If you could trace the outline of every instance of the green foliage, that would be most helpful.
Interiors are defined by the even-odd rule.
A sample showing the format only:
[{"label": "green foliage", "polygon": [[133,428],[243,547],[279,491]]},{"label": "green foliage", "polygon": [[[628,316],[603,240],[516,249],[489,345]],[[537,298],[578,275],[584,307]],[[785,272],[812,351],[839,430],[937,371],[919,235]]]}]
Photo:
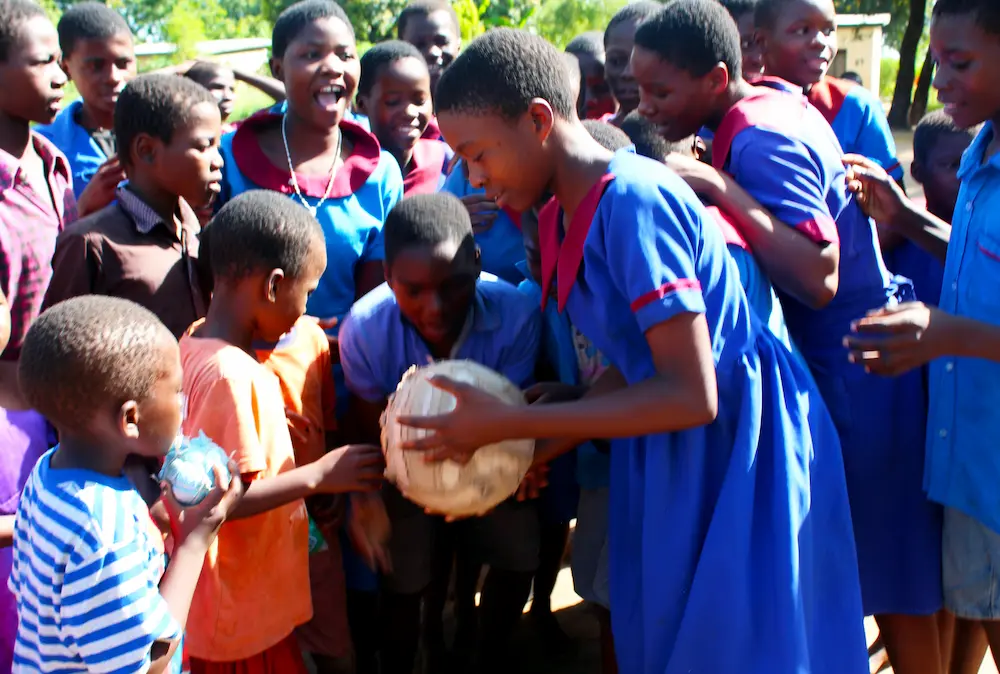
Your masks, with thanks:
[{"label": "green foliage", "polygon": [[629,0],[547,0],[530,19],[528,26],[540,35],[544,37],[561,49],[571,40],[581,33],[593,30],[603,31],[611,18]]},{"label": "green foliage", "polygon": [[836,9],[838,13],[851,14],[868,14],[887,13],[891,14],[891,20],[885,31],[885,37],[886,43],[895,48],[899,47],[909,14],[909,0],[835,0]]},{"label": "green foliage", "polygon": [[880,63],[880,97],[884,99],[892,99],[899,68],[899,57],[883,57]]}]

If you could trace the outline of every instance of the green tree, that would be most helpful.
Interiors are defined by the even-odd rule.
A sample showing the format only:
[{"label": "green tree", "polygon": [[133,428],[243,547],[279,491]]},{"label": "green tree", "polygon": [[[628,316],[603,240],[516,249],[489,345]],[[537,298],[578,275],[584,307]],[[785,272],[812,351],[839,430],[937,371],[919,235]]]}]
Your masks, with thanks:
[{"label": "green tree", "polygon": [[593,30],[603,31],[611,18],[629,0],[547,0],[534,14],[528,23],[529,27],[561,49],[571,40],[581,33]]}]

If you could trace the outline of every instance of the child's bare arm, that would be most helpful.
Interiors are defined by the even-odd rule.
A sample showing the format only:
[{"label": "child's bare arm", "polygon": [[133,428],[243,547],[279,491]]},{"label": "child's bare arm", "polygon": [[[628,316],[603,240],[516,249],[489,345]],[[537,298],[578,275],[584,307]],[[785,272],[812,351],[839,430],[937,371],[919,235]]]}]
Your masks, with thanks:
[{"label": "child's bare arm", "polygon": [[255,88],[271,97],[277,102],[285,101],[286,95],[284,84],[280,81],[270,77],[263,76],[247,71],[233,69],[235,78]]}]

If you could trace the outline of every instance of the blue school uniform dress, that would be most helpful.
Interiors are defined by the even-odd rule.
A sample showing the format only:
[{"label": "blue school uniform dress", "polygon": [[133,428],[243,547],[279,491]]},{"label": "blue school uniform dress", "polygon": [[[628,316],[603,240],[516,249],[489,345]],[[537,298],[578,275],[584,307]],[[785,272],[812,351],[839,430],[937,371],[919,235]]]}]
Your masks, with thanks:
[{"label": "blue school uniform dress", "polygon": [[[520,228],[520,215],[512,211],[505,209],[499,213],[489,229],[475,234],[475,240],[481,251],[482,269],[516,285],[526,278],[518,269],[518,263],[525,259],[523,237]],[[443,190],[461,198],[471,194],[484,194],[485,190],[472,187],[459,160],[446,180]]]},{"label": "blue school uniform dress", "polygon": [[[965,618],[1000,620],[1000,500],[1000,472],[995,443],[1000,434],[1000,364],[986,360],[948,356],[931,362],[930,371],[931,402],[928,424],[926,484],[930,498],[947,506],[945,528],[945,590],[948,607]],[[982,162],[996,130],[992,123],[987,123],[963,156],[958,175],[962,182],[953,219],[940,305],[947,312],[992,325],[1000,325],[1000,218],[1000,154]]]},{"label": "blue school uniform dress", "polygon": [[[660,163],[621,150],[579,206],[562,243],[559,208],[551,203],[539,216],[544,298],[555,279],[559,307],[633,386],[657,375],[644,332],[683,313],[702,313],[707,323],[718,383],[718,417],[712,424],[684,431],[617,440],[611,449],[610,532],[611,614],[620,670],[632,674],[688,674],[692,672],[739,672],[743,674],[787,672],[836,673],[863,671],[867,661],[849,510],[836,431],[805,370],[750,310],[721,233],[687,185]],[[705,648],[724,634],[725,648]]]},{"label": "blue school uniform dress", "polygon": [[404,196],[435,193],[443,188],[448,174],[447,170],[454,153],[443,141],[435,140],[419,139],[416,143],[411,158],[409,171],[403,178]]},{"label": "blue school uniform dress", "polygon": [[82,107],[82,100],[77,100],[70,104],[58,114],[52,124],[34,127],[36,131],[51,141],[68,159],[72,173],[74,196],[79,197],[101,165],[107,161],[108,157],[88,131],[79,124],[76,119]]},{"label": "blue school uniform dress", "polygon": [[850,363],[842,341],[852,321],[885,304],[914,298],[910,280],[891,276],[883,263],[875,229],[847,190],[839,143],[820,115],[802,96],[761,89],[732,108],[717,128],[713,160],[776,217],[818,243],[840,244],[839,288],[834,299],[822,310],[814,310],[785,295],[781,297],[790,334],[812,371],[840,434],[852,511],[866,614],[893,613],[920,615],[936,612],[941,606],[941,511],[927,500],[922,488],[924,457],[918,450],[925,442],[925,408],[919,371],[892,379],[866,374],[862,366]]}]

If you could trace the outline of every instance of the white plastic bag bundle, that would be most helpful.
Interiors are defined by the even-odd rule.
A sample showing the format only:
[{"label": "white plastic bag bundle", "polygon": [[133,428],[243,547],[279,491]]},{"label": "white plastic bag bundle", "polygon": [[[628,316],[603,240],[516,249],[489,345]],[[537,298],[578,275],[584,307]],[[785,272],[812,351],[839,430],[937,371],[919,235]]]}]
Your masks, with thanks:
[{"label": "white plastic bag bundle", "polygon": [[484,514],[514,494],[531,464],[534,450],[534,440],[510,440],[480,448],[465,466],[451,460],[429,464],[422,452],[400,450],[401,442],[426,436],[428,431],[399,425],[397,418],[401,416],[433,416],[446,414],[455,409],[456,401],[453,395],[432,385],[429,378],[439,375],[470,385],[499,398],[508,404],[525,405],[526,401],[517,386],[498,373],[473,361],[463,360],[449,360],[410,370],[404,375],[382,418],[382,444],[387,466],[386,475],[408,499],[435,512],[456,517],[466,517]]}]

